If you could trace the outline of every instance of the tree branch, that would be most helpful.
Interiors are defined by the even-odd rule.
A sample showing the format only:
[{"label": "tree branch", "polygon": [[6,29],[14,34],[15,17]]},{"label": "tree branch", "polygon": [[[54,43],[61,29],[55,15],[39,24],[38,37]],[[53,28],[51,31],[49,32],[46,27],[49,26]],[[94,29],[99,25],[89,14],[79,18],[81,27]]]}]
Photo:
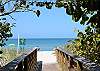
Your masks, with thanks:
[{"label": "tree branch", "polygon": [[13,11],[1,14],[0,16],[5,16],[10,14],[16,11],[17,10],[13,10]]},{"label": "tree branch", "polygon": [[10,19],[16,20],[10,15],[8,15],[12,18]]},{"label": "tree branch", "polygon": [[31,10],[27,9],[29,10],[25,10],[19,11],[21,10],[17,11],[19,10],[13,10],[13,11],[1,14],[0,16],[4,16],[9,15],[12,13],[17,12],[29,12],[34,10]]}]

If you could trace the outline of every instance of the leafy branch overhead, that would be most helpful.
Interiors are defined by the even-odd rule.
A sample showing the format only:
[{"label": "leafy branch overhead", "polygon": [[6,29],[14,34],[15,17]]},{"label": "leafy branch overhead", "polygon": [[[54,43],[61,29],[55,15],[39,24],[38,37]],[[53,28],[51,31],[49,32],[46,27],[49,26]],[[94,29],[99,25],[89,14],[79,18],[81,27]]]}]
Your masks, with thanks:
[{"label": "leafy branch overhead", "polygon": [[[87,21],[89,20],[89,16],[88,14],[94,15],[95,14],[99,14],[99,9],[100,11],[99,4],[100,1],[98,0],[67,0],[69,1],[65,0],[67,1],[58,0],[55,2],[50,2],[44,1],[46,2],[41,2],[26,0],[0,0],[0,14],[1,12],[0,16],[3,16],[8,15],[15,12],[26,12],[33,11],[39,18],[40,13],[39,15],[40,11],[38,10],[36,10],[35,12],[34,7],[42,7],[44,6],[48,9],[52,9],[53,6],[60,8],[63,7],[65,8],[66,12],[68,15],[72,15],[72,19],[76,22],[80,20],[81,18],[81,24],[83,24]],[[8,11],[5,6],[8,4],[12,5],[10,6],[11,8],[10,7]],[[98,12],[95,12],[96,11]]]},{"label": "leafy branch overhead", "polygon": [[[34,10],[34,7],[38,6],[41,7],[46,6],[47,9],[51,9],[53,5],[53,2],[38,2],[34,1],[33,3],[33,1],[25,0],[15,0],[17,1],[13,0],[0,0],[0,16],[3,16],[8,15],[12,13],[19,12],[28,12],[33,11],[31,12],[36,13],[36,14],[39,18],[40,12],[39,10]],[[6,5],[9,4],[12,6],[9,6],[9,11],[7,8],[6,10]]]},{"label": "leafy branch overhead", "polygon": [[[40,2],[42,1],[38,2],[40,1],[23,0],[0,0],[0,16],[4,16],[8,15],[8,17],[11,13],[20,12],[32,12],[34,13],[39,17],[41,13],[40,10],[35,10],[36,7],[46,7],[48,9],[52,9],[52,7],[56,7],[59,8],[63,7],[68,15],[71,15],[73,20],[76,22],[80,21],[80,24],[85,25],[83,24],[89,25],[90,23],[91,27],[95,28],[99,28],[100,27],[99,23],[100,23],[99,19],[100,21],[100,0],[64,0],[66,1],[62,0],[58,0],[55,2],[50,2],[46,1],[42,2],[44,1]],[[9,8],[10,9],[6,9],[6,7],[5,7],[8,3],[9,5],[8,4]],[[97,25],[99,26],[96,26]]]}]

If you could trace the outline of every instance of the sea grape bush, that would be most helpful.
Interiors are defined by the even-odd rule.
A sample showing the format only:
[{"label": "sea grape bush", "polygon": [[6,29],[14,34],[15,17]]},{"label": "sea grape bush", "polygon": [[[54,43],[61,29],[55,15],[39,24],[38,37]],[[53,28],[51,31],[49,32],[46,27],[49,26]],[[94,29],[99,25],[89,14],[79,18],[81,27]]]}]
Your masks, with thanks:
[{"label": "sea grape bush", "polygon": [[[14,25],[9,23],[9,22],[6,21],[6,18],[2,18],[2,20],[0,20],[0,45],[1,47],[5,45],[5,41],[7,41],[9,37],[12,37],[14,35],[12,34],[11,29]],[[2,21],[3,20],[3,21]]]},{"label": "sea grape bush", "polygon": [[69,1],[69,3],[68,3],[66,12],[67,14],[72,16],[72,19],[76,22],[80,21],[80,24],[83,25],[87,25],[87,26],[84,32],[78,31],[78,34],[76,39],[74,40],[69,44],[65,46],[65,48],[73,52],[74,53],[76,53],[78,55],[83,56],[91,60],[92,61],[96,62],[100,64],[100,9],[99,5],[100,1],[98,0],[72,0],[74,1]]}]

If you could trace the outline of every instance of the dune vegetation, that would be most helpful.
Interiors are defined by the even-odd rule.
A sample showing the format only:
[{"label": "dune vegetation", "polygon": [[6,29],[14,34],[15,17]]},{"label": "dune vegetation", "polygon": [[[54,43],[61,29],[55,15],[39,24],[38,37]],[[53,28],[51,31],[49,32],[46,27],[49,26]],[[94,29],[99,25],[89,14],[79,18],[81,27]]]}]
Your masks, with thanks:
[{"label": "dune vegetation", "polygon": [[3,47],[0,49],[2,52],[2,54],[0,54],[0,66],[3,66],[10,62],[19,56],[23,53],[24,53],[24,50],[21,50],[21,49],[17,51],[17,50],[16,46],[12,45],[14,46],[10,46],[9,48]]}]

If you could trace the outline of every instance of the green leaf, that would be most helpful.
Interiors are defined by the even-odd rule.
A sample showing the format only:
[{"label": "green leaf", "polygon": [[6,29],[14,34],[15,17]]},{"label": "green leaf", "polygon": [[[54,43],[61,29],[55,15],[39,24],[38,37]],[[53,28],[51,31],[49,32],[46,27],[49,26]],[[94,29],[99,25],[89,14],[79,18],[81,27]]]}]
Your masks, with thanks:
[{"label": "green leaf", "polygon": [[77,36],[79,37],[83,37],[84,36],[82,32],[79,32]]},{"label": "green leaf", "polygon": [[2,20],[6,20],[6,18],[2,18]]},{"label": "green leaf", "polygon": [[40,14],[40,11],[38,10],[37,9],[36,14],[39,18]]},{"label": "green leaf", "polygon": [[46,6],[47,9],[51,9],[53,7],[51,6]]},{"label": "green leaf", "polygon": [[4,6],[0,6],[0,13],[3,13],[5,9],[4,10]]},{"label": "green leaf", "polygon": [[92,24],[97,22],[96,16],[97,17],[99,15],[96,14],[92,16],[87,23],[87,26],[90,22]]},{"label": "green leaf", "polygon": [[55,6],[56,7],[60,8],[64,6],[64,3],[62,2],[57,2]]},{"label": "green leaf", "polygon": [[85,30],[85,32],[91,32],[91,31],[92,27],[91,29],[89,25]]},{"label": "green leaf", "polygon": [[4,52],[0,50],[0,54],[2,54]]},{"label": "green leaf", "polygon": [[80,24],[83,25],[85,24],[85,21],[83,20],[81,20]]},{"label": "green leaf", "polygon": [[46,4],[43,2],[38,2],[37,1],[36,6],[42,7]]},{"label": "green leaf", "polygon": [[20,0],[20,5],[26,5],[26,0]]},{"label": "green leaf", "polygon": [[87,15],[83,15],[82,18],[81,22],[79,23],[83,25],[85,24],[85,23],[89,18]]},{"label": "green leaf", "polygon": [[53,5],[52,3],[48,3],[46,6],[47,9],[51,9]]},{"label": "green leaf", "polygon": [[65,10],[66,8],[66,13],[69,15],[73,15],[74,9],[72,5],[73,4],[69,2],[69,3],[64,4]]}]

